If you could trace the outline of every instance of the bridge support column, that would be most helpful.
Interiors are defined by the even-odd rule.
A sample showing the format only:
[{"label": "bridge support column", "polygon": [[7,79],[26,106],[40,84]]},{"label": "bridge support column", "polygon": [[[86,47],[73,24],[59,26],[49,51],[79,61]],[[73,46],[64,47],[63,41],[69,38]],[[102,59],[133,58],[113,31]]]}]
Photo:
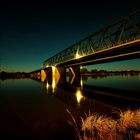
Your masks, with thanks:
[{"label": "bridge support column", "polygon": [[46,78],[46,73],[44,69],[41,69],[41,82],[45,82]]},{"label": "bridge support column", "polygon": [[40,81],[41,77],[41,73],[40,69],[37,73],[37,77]]},{"label": "bridge support column", "polygon": [[41,71],[39,70],[35,70],[37,71],[34,71],[29,74],[30,78],[38,80],[40,80],[41,76]]},{"label": "bridge support column", "polygon": [[64,67],[57,67],[58,72],[60,77],[59,76],[58,85],[62,85],[66,83],[66,68]]},{"label": "bridge support column", "polygon": [[73,66],[68,69],[70,69],[69,74],[70,84],[72,84],[76,86],[80,86],[80,66]]},{"label": "bridge support column", "polygon": [[46,68],[44,69],[46,76],[46,82],[48,82],[48,84],[53,85],[54,88],[56,85],[61,85],[65,83],[66,81],[66,69],[63,67],[57,67],[51,66],[53,67]]},{"label": "bridge support column", "polygon": [[49,84],[51,85],[52,83],[52,67],[49,67],[44,69],[46,76],[45,80],[46,79],[48,83]]}]

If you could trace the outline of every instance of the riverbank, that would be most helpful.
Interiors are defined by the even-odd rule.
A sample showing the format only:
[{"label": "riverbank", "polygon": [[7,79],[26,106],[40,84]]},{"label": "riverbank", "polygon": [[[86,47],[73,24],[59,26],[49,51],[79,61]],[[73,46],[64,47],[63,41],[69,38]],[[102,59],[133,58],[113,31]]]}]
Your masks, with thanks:
[{"label": "riverbank", "polygon": [[24,72],[7,72],[4,71],[0,72],[0,78],[1,80],[12,79],[20,79],[29,78],[29,74]]}]

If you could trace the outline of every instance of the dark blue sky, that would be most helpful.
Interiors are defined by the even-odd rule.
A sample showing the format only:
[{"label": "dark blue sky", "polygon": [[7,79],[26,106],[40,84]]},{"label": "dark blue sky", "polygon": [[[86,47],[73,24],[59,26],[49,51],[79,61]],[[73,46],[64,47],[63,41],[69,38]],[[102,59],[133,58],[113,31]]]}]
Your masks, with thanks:
[{"label": "dark blue sky", "polygon": [[[1,3],[0,6],[0,69],[7,71],[27,71],[27,72],[41,68],[44,60],[63,50],[64,49],[98,30],[112,21],[116,20],[139,8],[140,4],[139,0],[114,0],[110,1],[106,0],[101,0],[95,1],[89,0],[77,1],[68,0],[64,2],[57,0],[56,1],[50,0],[52,1],[47,0],[46,4],[38,1],[32,1],[28,2],[24,1],[16,2],[16,1]],[[137,65],[139,60],[137,60]]]}]

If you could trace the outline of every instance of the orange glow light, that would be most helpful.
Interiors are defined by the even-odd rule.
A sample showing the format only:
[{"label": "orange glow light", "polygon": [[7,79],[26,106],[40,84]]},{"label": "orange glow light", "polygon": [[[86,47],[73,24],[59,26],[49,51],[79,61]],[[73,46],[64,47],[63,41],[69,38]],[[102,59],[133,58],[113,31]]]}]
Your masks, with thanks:
[{"label": "orange glow light", "polygon": [[84,98],[80,89],[79,88],[76,92],[76,98],[79,105],[81,101],[83,98]]}]

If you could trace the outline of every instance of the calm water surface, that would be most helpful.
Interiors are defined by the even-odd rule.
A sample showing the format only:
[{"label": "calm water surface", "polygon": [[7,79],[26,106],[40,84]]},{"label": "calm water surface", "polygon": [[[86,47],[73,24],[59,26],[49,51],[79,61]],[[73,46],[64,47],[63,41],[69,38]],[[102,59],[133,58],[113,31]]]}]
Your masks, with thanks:
[{"label": "calm water surface", "polygon": [[[83,95],[80,89],[80,87],[71,89],[66,87],[67,88],[59,88],[53,85],[52,86],[47,83],[44,83],[30,79],[18,80],[8,80],[0,81],[0,112],[1,110],[0,117],[0,138],[11,139],[11,138],[18,139],[28,139],[26,138],[33,139],[75,139],[76,134],[73,127],[69,125],[68,121],[72,119],[66,110],[68,109],[73,115],[77,121],[80,126],[80,116],[85,117],[85,113],[88,114],[90,110],[91,112],[96,113],[110,115],[113,109],[118,106],[117,102],[111,105],[105,98],[105,101],[98,99],[93,98]],[[134,91],[140,92],[140,80],[138,76],[130,77],[123,77],[118,76],[114,77],[100,78],[87,77],[83,77],[83,85],[102,86],[106,87],[110,86],[114,88],[126,89]],[[131,104],[126,105],[120,107],[122,108],[127,108],[131,107]]]},{"label": "calm water surface", "polygon": [[108,87],[118,89],[127,90],[140,92],[140,75],[131,76],[129,75],[125,76],[127,75],[118,75],[114,76],[100,77],[99,77],[89,76],[84,78],[83,76],[83,81],[84,85],[90,85],[95,86]]}]

